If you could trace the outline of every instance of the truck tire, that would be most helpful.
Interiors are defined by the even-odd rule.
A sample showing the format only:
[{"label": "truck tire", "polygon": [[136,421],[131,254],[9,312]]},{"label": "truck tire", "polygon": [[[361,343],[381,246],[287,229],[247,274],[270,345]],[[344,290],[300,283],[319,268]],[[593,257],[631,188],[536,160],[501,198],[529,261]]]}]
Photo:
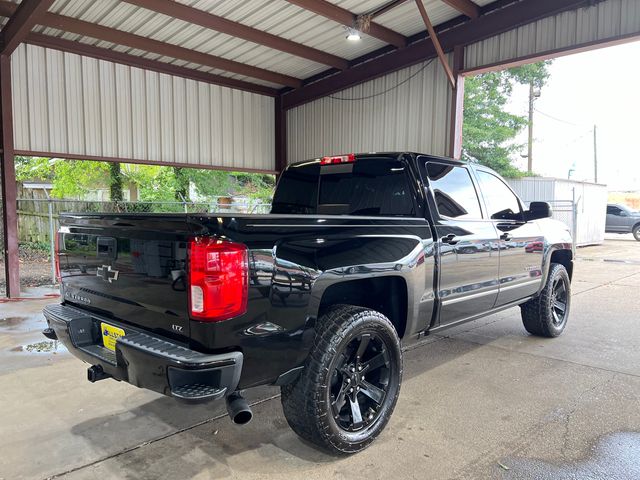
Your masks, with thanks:
[{"label": "truck tire", "polygon": [[640,241],[640,225],[636,225],[633,229],[632,232],[634,237],[636,241]]},{"label": "truck tire", "polygon": [[358,452],[370,445],[386,426],[394,409],[399,394],[402,376],[402,353],[398,335],[390,320],[379,312],[356,306],[342,305],[333,307],[318,320],[314,345],[307,359],[303,372],[294,383],[281,387],[281,398],[284,414],[290,427],[302,438],[334,454],[350,454]]},{"label": "truck tire", "polygon": [[549,273],[545,285],[540,295],[521,305],[521,316],[525,328],[529,334],[551,338],[559,336],[563,331],[566,325],[570,310],[571,296],[571,286],[569,276],[564,266],[556,263],[551,263]]}]

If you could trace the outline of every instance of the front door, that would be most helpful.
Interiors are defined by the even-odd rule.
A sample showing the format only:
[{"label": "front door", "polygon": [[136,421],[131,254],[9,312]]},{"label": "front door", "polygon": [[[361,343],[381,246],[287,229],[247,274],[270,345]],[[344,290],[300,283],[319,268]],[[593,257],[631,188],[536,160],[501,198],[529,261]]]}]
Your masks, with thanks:
[{"label": "front door", "polygon": [[508,304],[535,294],[539,289],[542,278],[542,265],[544,245],[544,238],[537,222],[525,222],[521,203],[518,198],[502,179],[491,172],[476,168],[476,173],[489,217],[494,224],[500,238],[499,247],[500,254],[499,273],[499,290],[496,307]]},{"label": "front door", "polygon": [[496,301],[498,290],[498,268],[499,264],[498,237],[492,221],[483,217],[478,195],[468,168],[440,161],[427,161],[425,170],[435,208],[431,208],[437,239],[437,245],[440,252],[438,270],[439,274],[438,289],[440,326],[464,320],[490,310]]},{"label": "front door", "polygon": [[606,226],[606,231],[616,233],[630,231],[629,226],[627,226],[628,221],[626,216],[624,216],[625,212],[619,207],[615,205],[607,205]]}]

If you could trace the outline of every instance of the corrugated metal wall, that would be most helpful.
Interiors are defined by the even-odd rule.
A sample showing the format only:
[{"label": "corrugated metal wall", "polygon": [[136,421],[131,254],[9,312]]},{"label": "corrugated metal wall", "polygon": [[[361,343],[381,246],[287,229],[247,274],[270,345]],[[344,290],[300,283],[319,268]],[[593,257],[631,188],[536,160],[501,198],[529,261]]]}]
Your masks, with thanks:
[{"label": "corrugated metal wall", "polygon": [[295,108],[288,111],[288,159],[290,163],[324,155],[341,153],[403,150],[440,155],[447,154],[449,128],[449,113],[452,94],[442,67],[436,60],[416,65],[348,89],[335,94]]},{"label": "corrugated metal wall", "polygon": [[605,185],[574,181],[563,179],[536,177],[530,177],[519,179],[508,179],[508,182],[524,202],[537,201],[544,201],[551,202],[554,209],[554,218],[565,222],[572,230],[573,214],[568,214],[571,206],[575,204],[575,229],[574,240],[577,246],[582,246],[602,243],[604,239],[606,217],[607,189]]},{"label": "corrugated metal wall", "polygon": [[569,47],[593,41],[603,41],[624,35],[640,34],[640,0],[607,0],[590,7],[582,8],[546,18],[474,44],[465,47],[465,68],[475,68],[534,54],[539,54],[552,50]]},{"label": "corrugated metal wall", "polygon": [[273,98],[67,53],[23,44],[12,54],[12,81],[15,149],[21,150],[127,159],[182,163],[193,165],[270,170],[275,170],[274,109]]}]

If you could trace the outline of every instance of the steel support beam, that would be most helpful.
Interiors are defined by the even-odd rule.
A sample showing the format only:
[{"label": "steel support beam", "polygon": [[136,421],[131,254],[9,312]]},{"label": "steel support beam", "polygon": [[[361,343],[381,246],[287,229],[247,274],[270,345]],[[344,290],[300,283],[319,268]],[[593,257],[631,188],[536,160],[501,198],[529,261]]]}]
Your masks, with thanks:
[{"label": "steel support beam", "polygon": [[450,119],[449,148],[449,155],[453,158],[460,159],[462,154],[463,131],[464,109],[464,86],[465,78],[461,73],[464,68],[464,47],[460,46],[454,47],[453,74],[456,80],[456,85],[452,92]]},{"label": "steel support beam", "polygon": [[[325,0],[286,0],[290,3],[302,8],[310,11],[348,27],[355,27],[357,16],[351,12],[345,9]],[[407,41],[406,37],[394,31],[371,21],[369,31],[362,32],[399,48],[405,47]]]},{"label": "steel support beam", "polygon": [[15,49],[25,38],[36,24],[46,12],[53,2],[53,0],[24,0],[17,7],[0,34],[1,38],[1,42],[0,55],[10,55]]},{"label": "steel support beam", "polygon": [[20,297],[19,260],[18,241],[17,192],[15,175],[13,133],[11,78],[11,63],[9,56],[0,55],[0,106],[1,140],[2,155],[1,159],[2,189],[3,229],[4,237],[3,246],[6,287],[6,297]]},{"label": "steel support beam", "polygon": [[[448,52],[458,45],[464,46],[476,42],[552,15],[590,5],[592,0],[521,0],[498,9],[438,34],[443,50]],[[431,41],[427,39],[415,42],[404,48],[381,55],[374,60],[361,63],[345,71],[337,73],[284,94],[283,99],[284,108],[288,109],[323,97],[350,87],[435,57],[437,53]]]},{"label": "steel support beam", "polygon": [[453,73],[446,57],[434,28],[429,18],[423,3],[423,0],[414,0],[417,6],[430,37],[440,62],[444,69],[452,89],[455,89],[456,83]]},{"label": "steel support beam", "polygon": [[283,109],[281,97],[276,97],[274,106],[275,114],[275,157],[276,169],[280,175],[287,166],[288,162],[287,155],[287,112]]},{"label": "steel support beam", "polygon": [[343,70],[348,68],[348,61],[340,57],[254,28],[175,1],[139,0],[124,0],[128,3],[175,18],[239,38],[319,63]]},{"label": "steel support beam", "polygon": [[471,0],[442,0],[442,1],[456,10],[461,13],[471,18],[478,18],[480,15],[480,7]]}]

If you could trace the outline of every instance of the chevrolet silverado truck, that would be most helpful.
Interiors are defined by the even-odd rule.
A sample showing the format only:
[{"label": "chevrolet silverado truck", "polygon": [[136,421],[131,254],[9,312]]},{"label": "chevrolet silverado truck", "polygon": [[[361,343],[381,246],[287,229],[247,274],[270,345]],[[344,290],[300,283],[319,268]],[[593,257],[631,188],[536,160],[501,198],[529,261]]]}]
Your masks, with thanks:
[{"label": "chevrolet silverado truck", "polygon": [[260,385],[279,385],[284,416],[299,436],[336,454],[356,453],[369,445],[386,427],[399,395],[403,369],[402,344],[519,305],[525,330],[534,335],[552,338],[561,334],[569,317],[573,242],[566,226],[552,219],[549,204],[533,201],[527,208],[496,173],[485,167],[422,154],[400,152],[324,157],[290,165],[279,178],[270,214],[64,214],[56,240],[62,302],[43,310],[49,326],[43,334],[62,341],[71,353],[87,363],[90,382],[111,378],[188,402],[226,400],[231,419],[238,424],[249,422],[253,414],[241,391]]}]

